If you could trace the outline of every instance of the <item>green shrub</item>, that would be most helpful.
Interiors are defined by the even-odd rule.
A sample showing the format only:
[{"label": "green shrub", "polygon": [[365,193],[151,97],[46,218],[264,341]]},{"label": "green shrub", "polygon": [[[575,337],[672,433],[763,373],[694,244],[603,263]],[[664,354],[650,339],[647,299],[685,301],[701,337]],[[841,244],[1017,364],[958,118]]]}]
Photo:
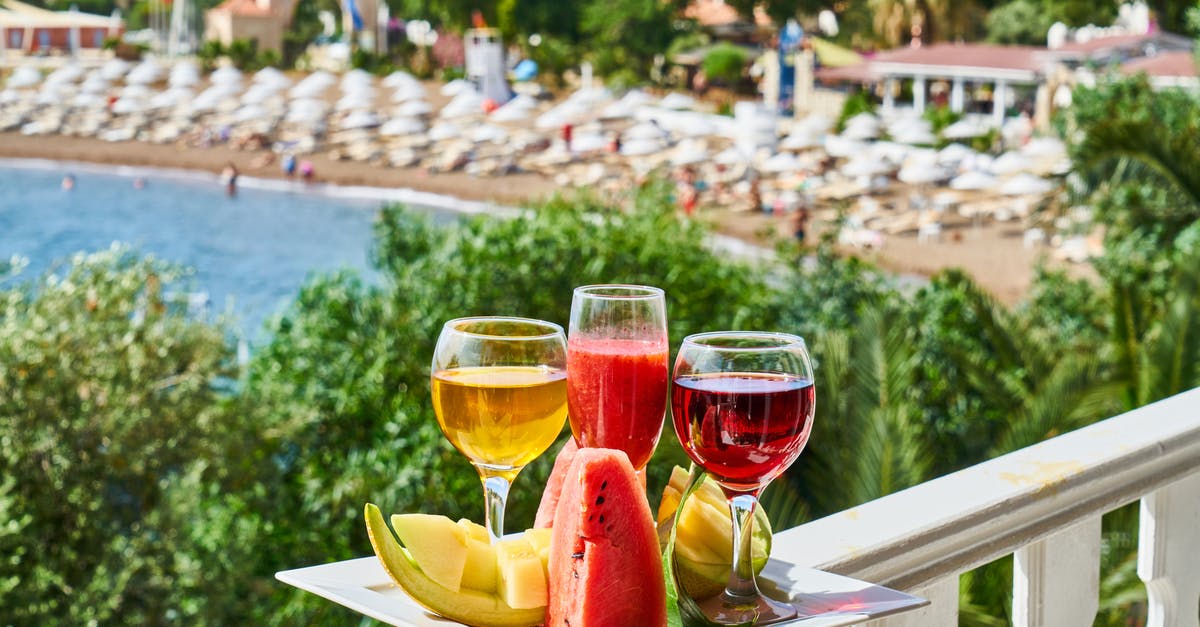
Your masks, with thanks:
[{"label": "green shrub", "polygon": [[748,59],[747,53],[740,47],[726,42],[722,42],[711,49],[705,56],[702,62],[702,69],[710,81],[715,81],[734,86],[741,78]]}]

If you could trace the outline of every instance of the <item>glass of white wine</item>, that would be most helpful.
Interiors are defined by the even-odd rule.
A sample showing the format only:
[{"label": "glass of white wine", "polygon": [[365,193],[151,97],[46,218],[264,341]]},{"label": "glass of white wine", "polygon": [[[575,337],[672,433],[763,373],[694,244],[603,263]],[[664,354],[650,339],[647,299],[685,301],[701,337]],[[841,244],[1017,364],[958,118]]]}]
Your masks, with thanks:
[{"label": "glass of white wine", "polygon": [[486,526],[493,543],[503,536],[504,511],[510,485],[522,468],[549,448],[562,430],[567,413],[566,342],[561,326],[536,319],[504,317],[470,317],[446,321],[439,337],[432,364],[432,400],[437,419],[444,435],[476,467],[484,486]]}]

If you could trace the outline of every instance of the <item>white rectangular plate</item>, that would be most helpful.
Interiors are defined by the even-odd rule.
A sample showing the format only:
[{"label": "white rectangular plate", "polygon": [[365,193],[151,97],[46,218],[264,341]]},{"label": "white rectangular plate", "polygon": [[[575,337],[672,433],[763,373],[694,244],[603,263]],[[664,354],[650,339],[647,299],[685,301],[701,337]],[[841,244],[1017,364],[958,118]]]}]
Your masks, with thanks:
[{"label": "white rectangular plate", "polygon": [[[781,625],[803,625],[807,627],[833,627],[856,624],[864,621],[921,607],[930,603],[925,599],[848,577],[797,566],[772,558],[759,578],[760,586],[771,596],[788,600],[797,605],[803,617]],[[315,594],[380,621],[402,627],[446,627],[460,624],[428,613],[391,581],[376,557],[372,556],[275,573],[276,579]]]}]

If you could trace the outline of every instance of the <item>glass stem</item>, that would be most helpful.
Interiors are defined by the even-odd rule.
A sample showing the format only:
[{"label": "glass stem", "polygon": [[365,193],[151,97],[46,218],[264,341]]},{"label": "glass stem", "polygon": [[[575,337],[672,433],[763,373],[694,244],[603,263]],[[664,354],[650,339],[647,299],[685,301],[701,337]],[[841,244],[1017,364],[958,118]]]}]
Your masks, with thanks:
[{"label": "glass stem", "polygon": [[485,475],[481,473],[485,498],[485,520],[489,535],[491,544],[495,544],[503,536],[505,508],[511,481],[505,477],[492,475]]},{"label": "glass stem", "polygon": [[754,577],[752,546],[753,528],[753,514],[758,502],[753,494],[739,494],[729,498],[733,527],[732,564],[726,594],[733,597],[758,597],[759,593]]}]

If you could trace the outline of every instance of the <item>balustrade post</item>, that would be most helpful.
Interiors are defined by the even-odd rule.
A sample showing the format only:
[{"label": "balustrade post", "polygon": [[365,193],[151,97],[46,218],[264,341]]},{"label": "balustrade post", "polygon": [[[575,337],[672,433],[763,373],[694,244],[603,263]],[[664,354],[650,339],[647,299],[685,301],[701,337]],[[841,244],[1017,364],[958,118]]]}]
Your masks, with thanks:
[{"label": "balustrade post", "polygon": [[1018,549],[1014,554],[1013,622],[1018,627],[1091,627],[1099,606],[1099,576],[1101,537],[1101,516],[1095,515],[1041,540]]},{"label": "balustrade post", "polygon": [[930,605],[917,610],[864,623],[864,627],[954,627],[958,626],[959,576],[953,575],[934,582],[928,585],[910,590],[911,594],[923,597],[930,601]]},{"label": "balustrade post", "polygon": [[1200,473],[1196,473],[1141,498],[1138,562],[1138,575],[1147,587],[1149,602],[1148,627],[1196,627],[1200,622],[1200,503]]}]

